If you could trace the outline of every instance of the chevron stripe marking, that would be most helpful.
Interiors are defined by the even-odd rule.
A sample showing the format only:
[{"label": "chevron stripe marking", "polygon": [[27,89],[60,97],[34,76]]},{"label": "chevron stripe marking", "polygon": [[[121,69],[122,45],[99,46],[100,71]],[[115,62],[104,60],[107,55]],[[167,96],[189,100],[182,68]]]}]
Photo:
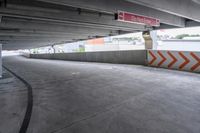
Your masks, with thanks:
[{"label": "chevron stripe marking", "polygon": [[149,51],[149,53],[152,57],[153,59],[150,61],[149,62],[150,66],[151,65],[155,62],[157,58],[156,57],[153,53],[154,52]]},{"label": "chevron stripe marking", "polygon": [[192,52],[189,54],[198,62],[196,64],[192,66],[191,71],[195,71],[200,65],[200,59],[197,55]]},{"label": "chevron stripe marking", "polygon": [[182,52],[179,52],[179,54],[184,60],[184,61],[179,67],[179,69],[183,69],[190,61]]},{"label": "chevron stripe marking", "polygon": [[167,53],[172,59],[173,60],[169,63],[168,68],[170,68],[178,61],[176,57],[169,51]]},{"label": "chevron stripe marking", "polygon": [[159,68],[167,59],[159,50],[158,52],[159,56],[163,59],[158,63]]}]

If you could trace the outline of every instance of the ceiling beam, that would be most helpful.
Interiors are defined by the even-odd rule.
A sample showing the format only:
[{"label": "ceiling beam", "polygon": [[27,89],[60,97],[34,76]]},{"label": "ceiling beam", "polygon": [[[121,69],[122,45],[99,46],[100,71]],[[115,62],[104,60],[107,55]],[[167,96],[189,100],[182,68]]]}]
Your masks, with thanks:
[{"label": "ceiling beam", "polygon": [[200,22],[195,21],[191,20],[187,20],[186,23],[186,27],[195,27],[200,26]]},{"label": "ceiling beam", "polygon": [[[68,34],[73,33],[82,34],[86,34],[86,33],[94,35],[96,33],[110,33],[110,35],[115,35],[120,34],[121,31],[117,29],[106,29],[88,28],[80,26],[73,26],[65,24],[46,22],[48,21],[40,21],[24,19],[8,18],[4,17],[2,23],[0,23],[0,28],[5,29],[17,29],[35,31],[46,31],[56,33],[63,33]],[[125,33],[128,33],[138,31],[138,29],[131,29],[133,30]],[[124,33],[126,32],[121,32]]]},{"label": "ceiling beam", "polygon": [[[185,27],[185,19],[181,17],[174,15],[155,9],[137,4],[125,1],[126,0],[37,0],[40,1],[57,4],[62,5],[71,6],[79,8],[87,9],[92,10],[109,13],[117,13],[118,9],[119,10],[130,12],[137,14],[143,15],[160,19],[162,23],[175,26],[181,27]],[[151,2],[150,0],[149,2]]]},{"label": "ceiling beam", "polygon": [[148,7],[154,8],[161,11],[172,14],[189,19],[200,22],[200,4],[194,0],[125,0],[134,3],[135,3]]},{"label": "ceiling beam", "polygon": [[95,13],[92,12],[92,13],[84,11],[81,11],[81,13],[77,10],[66,10],[64,11],[62,10],[58,12],[43,11],[33,10],[22,9],[14,8],[13,4],[11,9],[9,6],[9,2],[7,5],[7,8],[2,8],[0,11],[0,15],[5,16],[20,18],[35,20],[46,21],[50,22],[63,23],[70,25],[79,25],[83,27],[89,28],[96,27],[94,28],[107,29],[117,29],[122,30],[129,31],[133,29],[144,30],[145,28],[145,26],[144,25],[134,24],[125,23],[116,21],[115,19],[115,15],[113,13],[112,15],[108,14],[101,14],[97,12]]},{"label": "ceiling beam", "polygon": [[34,30],[36,31],[25,31],[21,30],[17,31],[19,30],[15,31],[16,30],[10,31],[0,30],[0,36],[20,36],[35,37],[56,37],[58,38],[63,37],[67,37],[76,38],[77,36],[82,37],[80,36],[84,37],[88,37],[103,36],[109,36],[110,34],[109,32],[99,33],[98,32],[94,35],[93,35],[90,33],[62,33],[56,32],[40,31]]}]

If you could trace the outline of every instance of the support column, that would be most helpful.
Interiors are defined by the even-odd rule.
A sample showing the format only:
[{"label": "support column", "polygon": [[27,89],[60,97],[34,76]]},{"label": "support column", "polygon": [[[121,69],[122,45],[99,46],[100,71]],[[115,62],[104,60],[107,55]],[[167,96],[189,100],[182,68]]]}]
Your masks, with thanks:
[{"label": "support column", "polygon": [[158,44],[157,30],[153,30],[155,31],[150,31],[150,35],[152,39],[153,46],[153,50],[157,50]]},{"label": "support column", "polygon": [[56,49],[55,49],[54,45],[51,46],[53,50],[54,55],[56,53]]},{"label": "support column", "polygon": [[2,78],[2,44],[0,44],[0,78]]},{"label": "support column", "polygon": [[[0,44],[0,78],[2,78],[2,44]],[[0,15],[0,24],[2,20],[2,15]]]},{"label": "support column", "polygon": [[156,50],[158,45],[157,38],[157,31],[144,31],[143,33],[143,37],[145,41],[145,49],[148,49],[146,50],[151,49],[152,49]]},{"label": "support column", "polygon": [[145,48],[146,50],[151,49],[153,49],[153,41],[150,34],[150,31],[144,31],[142,34],[145,41]]}]

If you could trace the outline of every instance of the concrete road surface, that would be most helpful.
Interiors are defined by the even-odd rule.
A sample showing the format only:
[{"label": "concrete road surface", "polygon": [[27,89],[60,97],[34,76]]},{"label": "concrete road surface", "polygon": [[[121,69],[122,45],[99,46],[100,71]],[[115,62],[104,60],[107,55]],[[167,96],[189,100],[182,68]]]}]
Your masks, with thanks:
[{"label": "concrete road surface", "polygon": [[[23,78],[32,86],[33,96],[33,105],[30,122],[28,128],[27,133],[200,133],[200,76],[199,74],[151,68],[147,67],[130,65],[91,63],[75,62],[51,60],[28,59],[20,56],[10,56],[3,59],[4,65]],[[0,100],[0,105],[4,102],[8,106],[12,106],[17,109],[21,104],[21,109],[28,105],[23,103],[26,99],[22,90],[22,98],[17,98],[22,102],[17,104]],[[14,128],[0,122],[1,133],[7,133],[7,128]],[[5,121],[12,124],[17,123],[13,115],[4,120]],[[0,120],[5,112],[9,110],[11,108],[4,108],[4,111],[0,111]],[[8,99],[12,96],[2,93],[0,96]],[[18,130],[13,131],[9,130],[10,133],[18,133]],[[22,84],[19,81],[19,86]]]}]

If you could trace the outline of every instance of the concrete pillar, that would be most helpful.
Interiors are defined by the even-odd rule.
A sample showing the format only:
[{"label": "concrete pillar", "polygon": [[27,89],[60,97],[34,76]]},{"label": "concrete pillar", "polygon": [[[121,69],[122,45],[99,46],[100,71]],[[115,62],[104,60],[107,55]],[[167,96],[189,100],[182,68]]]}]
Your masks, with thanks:
[{"label": "concrete pillar", "polygon": [[145,41],[145,48],[146,50],[151,49],[153,49],[153,41],[150,34],[150,31],[144,31],[142,34]]},{"label": "concrete pillar", "polygon": [[157,38],[157,31],[144,31],[143,33],[143,37],[145,41],[145,49],[148,49],[146,50],[151,49],[152,49],[156,50],[158,45]]},{"label": "concrete pillar", "polygon": [[153,50],[157,50],[158,44],[157,30],[153,30],[155,31],[150,31],[150,36],[151,36],[153,43],[152,41],[153,45]]},{"label": "concrete pillar", "polygon": [[56,49],[55,49],[54,45],[51,46],[53,50],[53,53],[56,53]]},{"label": "concrete pillar", "polygon": [[0,78],[2,78],[2,44],[0,44]]}]

